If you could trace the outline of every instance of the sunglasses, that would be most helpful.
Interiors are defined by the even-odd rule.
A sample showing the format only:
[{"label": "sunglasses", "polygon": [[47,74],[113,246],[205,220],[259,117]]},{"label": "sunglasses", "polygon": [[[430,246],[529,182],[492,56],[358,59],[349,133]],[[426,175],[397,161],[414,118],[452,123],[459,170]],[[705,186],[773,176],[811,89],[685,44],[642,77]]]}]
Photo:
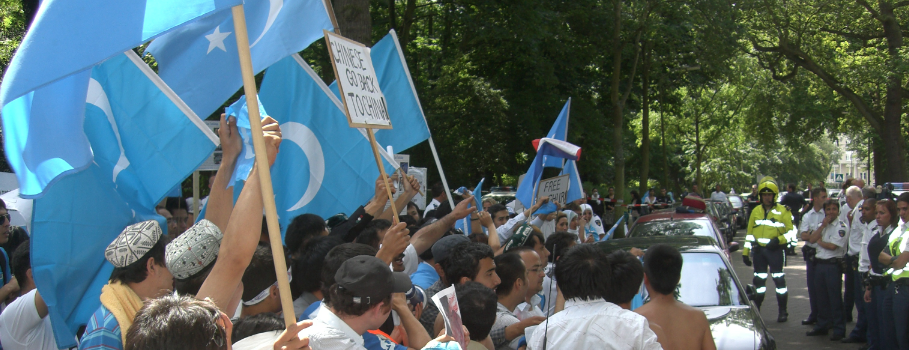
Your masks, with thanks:
[{"label": "sunglasses", "polygon": [[5,213],[7,214],[0,214],[0,218],[4,218],[5,221],[0,221],[0,223],[2,223],[6,221],[10,221],[11,219],[11,217],[9,213]]}]

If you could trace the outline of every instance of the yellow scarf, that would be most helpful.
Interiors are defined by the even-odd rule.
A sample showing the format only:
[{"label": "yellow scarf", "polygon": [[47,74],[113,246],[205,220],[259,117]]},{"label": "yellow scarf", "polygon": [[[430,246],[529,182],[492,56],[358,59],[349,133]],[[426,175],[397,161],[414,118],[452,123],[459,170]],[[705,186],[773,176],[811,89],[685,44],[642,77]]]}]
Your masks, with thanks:
[{"label": "yellow scarf", "polygon": [[101,293],[100,300],[103,306],[109,310],[115,317],[119,324],[121,331],[122,341],[125,345],[127,332],[132,324],[137,313],[143,305],[143,303],[139,296],[130,288],[126,285],[119,282],[111,282],[104,286]]}]

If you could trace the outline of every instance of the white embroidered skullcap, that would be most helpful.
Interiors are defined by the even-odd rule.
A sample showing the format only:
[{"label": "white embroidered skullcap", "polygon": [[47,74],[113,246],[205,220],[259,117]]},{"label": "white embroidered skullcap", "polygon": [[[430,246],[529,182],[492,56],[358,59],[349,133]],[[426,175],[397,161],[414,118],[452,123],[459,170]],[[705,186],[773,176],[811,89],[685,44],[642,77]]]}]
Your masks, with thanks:
[{"label": "white embroidered skullcap", "polygon": [[201,271],[214,261],[217,257],[223,235],[218,227],[210,221],[202,219],[187,230],[167,245],[165,256],[166,267],[176,279],[186,279]]},{"label": "white embroidered skullcap", "polygon": [[105,249],[105,257],[110,263],[119,268],[128,266],[133,263],[141,259],[157,242],[163,233],[157,220],[150,220],[131,225],[126,227],[110,245]]}]

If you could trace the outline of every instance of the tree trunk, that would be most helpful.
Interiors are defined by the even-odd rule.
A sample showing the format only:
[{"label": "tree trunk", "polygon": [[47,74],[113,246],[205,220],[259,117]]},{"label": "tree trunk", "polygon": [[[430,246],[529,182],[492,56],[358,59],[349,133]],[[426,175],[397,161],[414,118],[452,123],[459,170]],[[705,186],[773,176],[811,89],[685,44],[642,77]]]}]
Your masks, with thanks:
[{"label": "tree trunk", "polygon": [[402,48],[402,49],[406,49],[407,45],[410,41],[411,37],[410,33],[414,22],[415,11],[416,7],[416,0],[406,0],[405,11],[402,20],[402,25],[401,29],[398,33]]},{"label": "tree trunk", "polygon": [[666,189],[669,185],[669,177],[668,154],[666,150],[665,127],[664,115],[665,87],[660,86],[660,133],[661,133],[660,138],[662,150],[663,157],[662,162],[663,166],[661,180],[661,186]]},{"label": "tree trunk", "polygon": [[884,162],[882,154],[886,154],[886,150],[885,150],[881,141],[878,137],[873,137],[871,142],[872,144],[872,156],[874,175],[875,173],[874,180],[876,184],[882,184],[885,183],[882,169],[886,168],[883,165]]},{"label": "tree trunk", "polygon": [[369,0],[333,0],[333,6],[342,35],[350,39],[368,46],[372,46],[372,26],[369,8],[370,3]]},{"label": "tree trunk", "polygon": [[[613,0],[614,6],[614,16],[613,41],[612,50],[614,50],[613,57],[613,68],[611,86],[611,96],[613,123],[614,157],[615,179],[615,197],[619,202],[618,204],[624,203],[625,193],[625,163],[622,138],[623,124],[623,107],[619,97],[619,85],[621,77],[621,62],[622,56],[621,33],[621,23],[622,19],[621,15],[622,5],[621,0]],[[618,220],[625,212],[625,207],[620,205],[616,205],[615,210],[615,219]],[[616,238],[624,238],[625,232],[618,228],[614,234]]]},{"label": "tree trunk", "polygon": [[642,197],[649,187],[650,149],[650,139],[649,130],[650,126],[649,115],[650,110],[649,106],[650,102],[649,90],[650,76],[650,41],[644,42],[644,58],[642,76],[642,129],[641,152],[642,161],[641,168],[641,174],[639,187]]},{"label": "tree trunk", "polygon": [[[700,114],[695,117],[695,141],[696,163],[696,177],[695,182],[698,186],[699,191],[703,192],[705,189],[702,183],[701,173],[702,155],[702,148],[700,138],[700,123],[701,119]],[[704,193],[699,193],[699,195],[704,196]]]},{"label": "tree trunk", "polygon": [[883,115],[884,123],[882,131],[882,135],[884,146],[887,151],[887,163],[885,169],[878,168],[886,175],[884,181],[899,182],[909,181],[909,174],[907,174],[906,153],[906,142],[901,128],[902,106],[902,93],[903,70],[900,50],[903,46],[903,35],[899,23],[894,14],[893,5],[886,1],[879,1],[880,11],[879,19],[882,25],[888,45],[888,52],[890,56],[890,61],[888,65],[890,69]]},{"label": "tree trunk", "polygon": [[392,30],[396,30],[396,1],[394,0],[388,0],[389,4],[389,28]]}]

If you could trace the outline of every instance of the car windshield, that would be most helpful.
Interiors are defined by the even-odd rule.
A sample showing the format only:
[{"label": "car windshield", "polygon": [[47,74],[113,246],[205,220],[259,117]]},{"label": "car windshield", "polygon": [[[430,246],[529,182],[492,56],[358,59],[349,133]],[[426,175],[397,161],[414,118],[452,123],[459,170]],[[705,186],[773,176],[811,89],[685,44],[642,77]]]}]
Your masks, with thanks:
[{"label": "car windshield", "polygon": [[742,199],[740,197],[736,196],[729,196],[728,198],[732,205],[737,208],[741,208],[743,205]]},{"label": "car windshield", "polygon": [[[680,282],[674,293],[677,300],[693,307],[728,306],[747,305],[747,302],[737,286],[735,279],[727,266],[718,253],[682,253],[683,263]],[[645,289],[643,295],[645,303],[650,300]]]},{"label": "car windshield", "polygon": [[679,221],[652,221],[636,224],[629,234],[629,237],[662,236],[682,236],[686,235],[705,236],[716,239],[716,237],[709,228],[710,223],[706,220],[683,220]]}]

